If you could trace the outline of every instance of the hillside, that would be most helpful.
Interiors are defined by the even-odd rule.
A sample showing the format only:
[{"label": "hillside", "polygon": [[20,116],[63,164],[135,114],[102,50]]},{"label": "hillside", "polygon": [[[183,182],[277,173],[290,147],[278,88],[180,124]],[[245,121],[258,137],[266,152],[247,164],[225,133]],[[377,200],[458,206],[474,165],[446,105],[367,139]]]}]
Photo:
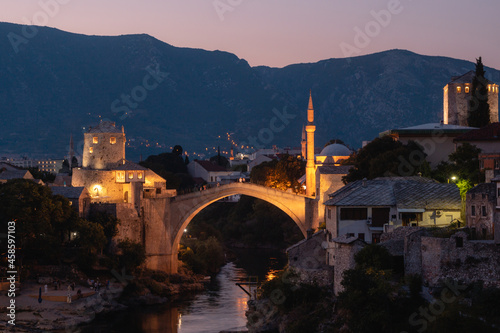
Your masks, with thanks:
[{"label": "hillside", "polygon": [[[440,120],[442,110],[442,89],[451,77],[475,68],[472,63],[449,58],[422,56],[407,51],[395,50],[349,59],[330,59],[316,63],[291,65],[284,68],[250,67],[246,61],[226,52],[174,47],[147,35],[130,35],[110,37],[77,35],[50,28],[39,28],[36,35],[20,45],[16,53],[8,38],[0,38],[0,110],[3,120],[0,124],[0,153],[50,153],[55,157],[61,157],[67,152],[70,133],[74,135],[77,152],[82,150],[82,130],[103,118],[112,120],[125,127],[130,144],[127,154],[130,159],[170,150],[171,145],[181,144],[185,150],[214,154],[204,148],[220,145],[222,150],[230,148],[226,133],[233,133],[231,138],[240,144],[255,136],[258,145],[299,146],[302,126],[304,121],[309,89],[312,88],[317,122],[317,141],[320,146],[333,137],[340,138],[355,147],[389,128]],[[16,34],[22,36],[22,26],[0,22],[0,35]],[[488,78],[500,83],[500,72],[487,68]],[[272,121],[274,117],[285,119],[286,126],[282,126],[282,120]],[[285,112],[289,117],[276,116]]]}]

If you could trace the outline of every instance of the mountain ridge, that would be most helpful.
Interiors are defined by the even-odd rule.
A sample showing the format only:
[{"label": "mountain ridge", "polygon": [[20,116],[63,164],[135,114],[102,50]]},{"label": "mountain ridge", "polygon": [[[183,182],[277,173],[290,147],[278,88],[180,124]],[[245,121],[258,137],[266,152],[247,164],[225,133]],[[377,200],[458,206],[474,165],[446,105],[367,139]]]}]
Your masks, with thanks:
[{"label": "mountain ridge", "polygon": [[[181,144],[186,151],[214,155],[218,144],[227,152],[233,140],[238,144],[269,147],[274,144],[282,146],[300,146],[301,130],[306,117],[308,91],[312,89],[317,122],[316,142],[320,145],[333,138],[340,138],[354,147],[359,147],[362,140],[370,140],[380,132],[391,128],[438,121],[442,115],[442,89],[452,76],[474,69],[474,63],[445,57],[420,55],[406,50],[391,50],[346,59],[333,58],[311,63],[293,64],[281,68],[262,66],[251,67],[248,62],[229,52],[172,46],[146,34],[111,36],[93,36],[76,34],[52,28],[38,27],[38,33],[15,53],[7,37],[0,39],[0,106],[4,120],[0,125],[0,154],[46,152],[61,157],[68,151],[69,137],[72,132],[79,151],[83,148],[81,131],[100,120],[108,119],[124,126],[130,145],[126,152],[131,159],[167,151],[176,144]],[[19,34],[23,26],[0,22],[0,35]],[[500,82],[500,71],[486,67],[488,79]],[[122,111],[116,113],[118,105]]]}]

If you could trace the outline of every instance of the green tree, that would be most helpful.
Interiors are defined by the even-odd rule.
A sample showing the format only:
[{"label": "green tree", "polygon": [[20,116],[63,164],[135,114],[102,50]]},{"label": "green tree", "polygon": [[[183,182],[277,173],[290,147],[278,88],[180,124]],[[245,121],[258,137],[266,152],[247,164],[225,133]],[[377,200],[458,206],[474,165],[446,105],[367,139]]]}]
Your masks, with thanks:
[{"label": "green tree", "polygon": [[136,271],[136,269],[144,263],[146,259],[146,253],[143,245],[139,243],[126,239],[127,240],[120,241],[118,245],[121,251],[121,253],[118,257],[120,268],[125,268],[126,272],[130,272],[132,273]]},{"label": "green tree", "polygon": [[298,180],[305,174],[305,161],[300,160],[293,156],[289,155],[283,155],[280,159],[262,163],[252,169],[250,176],[251,182],[282,190],[293,189],[293,191],[297,193],[301,191],[301,187]]},{"label": "green tree", "polygon": [[0,185],[0,223],[6,226],[1,230],[7,230],[6,225],[9,221],[16,221],[16,244],[20,250],[20,260],[33,261],[49,263],[58,263],[61,257],[63,243],[78,220],[78,215],[71,207],[68,200],[61,196],[53,196],[49,187],[39,185],[29,180],[16,179]]},{"label": "green tree", "polygon": [[475,60],[477,61],[475,75],[473,79],[471,90],[471,97],[468,104],[469,108],[468,125],[472,127],[476,127],[480,128],[490,124],[490,110],[488,102],[488,81],[485,77],[485,72],[481,57]]},{"label": "green tree", "polygon": [[375,139],[345,161],[344,164],[353,166],[347,175],[343,177],[344,183],[348,183],[366,178],[369,179],[386,176],[412,176],[421,173],[424,177],[431,173],[425,158],[426,156],[421,146],[411,140],[407,145],[395,140],[389,136]]},{"label": "green tree", "polygon": [[484,180],[484,175],[480,171],[479,160],[478,156],[481,150],[475,146],[468,143],[464,143],[457,147],[456,151],[450,154],[448,158],[450,162],[440,162],[434,171],[433,169],[432,177],[441,182],[448,182],[453,176],[460,180],[466,180],[471,184],[478,184]]},{"label": "green tree", "polygon": [[106,238],[108,243],[110,242],[112,238],[118,234],[118,226],[121,222],[115,216],[108,214],[104,212],[92,212],[89,217],[88,220],[92,222],[96,223],[102,226],[104,234]]}]

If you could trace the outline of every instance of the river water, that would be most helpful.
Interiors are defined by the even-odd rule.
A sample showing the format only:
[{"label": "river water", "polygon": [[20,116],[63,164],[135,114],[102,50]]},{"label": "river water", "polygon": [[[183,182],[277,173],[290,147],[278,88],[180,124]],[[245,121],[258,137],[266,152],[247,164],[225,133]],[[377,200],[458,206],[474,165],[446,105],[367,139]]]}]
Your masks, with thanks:
[{"label": "river water", "polygon": [[[238,253],[238,263],[229,263],[222,267],[221,271],[213,282],[202,292],[185,301],[156,306],[141,307],[98,318],[91,324],[82,329],[83,333],[117,332],[124,333],[132,332],[143,333],[157,332],[168,333],[218,333],[225,330],[234,331],[245,330],[248,295],[235,284],[239,282],[261,281],[272,276],[276,271],[284,266],[285,262],[284,257],[275,251],[252,251],[244,250]],[[247,285],[246,289],[252,293],[251,289]]]}]

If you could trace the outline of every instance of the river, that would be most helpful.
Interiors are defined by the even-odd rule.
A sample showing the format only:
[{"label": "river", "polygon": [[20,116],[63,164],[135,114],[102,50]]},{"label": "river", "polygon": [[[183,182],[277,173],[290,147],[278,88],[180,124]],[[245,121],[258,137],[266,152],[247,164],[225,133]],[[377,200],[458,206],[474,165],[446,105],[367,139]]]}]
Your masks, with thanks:
[{"label": "river", "polygon": [[284,266],[286,262],[283,255],[276,251],[260,250],[237,250],[238,259],[236,263],[229,263],[222,267],[214,282],[209,285],[205,291],[194,296],[190,299],[179,302],[171,303],[159,306],[149,306],[137,308],[97,318],[93,323],[82,328],[82,333],[118,332],[125,333],[131,332],[144,333],[156,332],[169,333],[218,333],[225,330],[236,331],[245,330],[248,295],[236,285],[237,282],[260,281],[267,279]]}]

